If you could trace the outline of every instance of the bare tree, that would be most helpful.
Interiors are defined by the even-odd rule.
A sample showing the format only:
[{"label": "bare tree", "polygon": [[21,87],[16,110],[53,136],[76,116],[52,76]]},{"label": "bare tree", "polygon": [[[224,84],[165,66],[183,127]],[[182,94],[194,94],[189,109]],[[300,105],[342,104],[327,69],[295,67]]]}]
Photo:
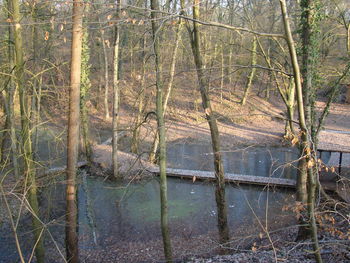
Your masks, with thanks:
[{"label": "bare tree", "polygon": [[16,81],[19,92],[21,119],[21,129],[23,160],[24,164],[25,186],[26,192],[28,188],[28,199],[32,212],[32,223],[34,232],[34,236],[36,245],[35,250],[35,254],[38,262],[44,262],[45,254],[44,245],[42,235],[44,230],[39,218],[39,209],[37,193],[37,188],[34,165],[30,127],[30,112],[29,99],[30,99],[24,79],[24,61],[23,50],[22,31],[19,0],[11,0],[12,10],[12,17],[14,28],[14,41],[16,58],[15,61],[15,73]]},{"label": "bare tree", "polygon": [[158,0],[151,0],[151,10],[152,28],[153,46],[155,61],[156,83],[156,107],[157,123],[159,138],[159,157],[160,179],[160,189],[161,211],[161,228],[163,239],[163,243],[164,251],[166,262],[172,262],[172,256],[171,243],[168,222],[168,211],[167,188],[166,165],[166,145],[165,130],[163,98],[163,85],[161,73],[160,48],[159,41],[159,35],[158,15],[155,11],[159,10]]},{"label": "bare tree", "polygon": [[82,43],[83,34],[82,21],[84,5],[82,1],[78,0],[73,0],[73,14],[72,18],[73,22],[72,36],[71,53],[70,87],[69,94],[69,113],[68,128],[67,151],[67,177],[66,200],[66,207],[67,211],[66,218],[66,243],[67,261],[70,262],[75,263],[79,262],[77,224],[77,218],[76,187],[77,162],[78,156],[79,133],[80,121],[80,94],[81,72],[81,65]]},{"label": "bare tree", "polygon": [[[216,119],[213,112],[210,99],[208,92],[209,84],[208,76],[205,71],[204,65],[202,60],[200,44],[201,40],[198,23],[199,17],[199,9],[200,3],[198,0],[194,0],[192,9],[193,15],[193,30],[188,29],[190,37],[191,45],[197,73],[199,87],[202,99],[202,105],[205,112],[206,118],[209,125],[212,143],[212,147],[214,156],[214,163],[216,182],[216,199],[218,214],[218,224],[220,240],[220,244],[226,244],[229,240],[229,231],[227,215],[227,209],[225,197],[225,183],[223,163],[222,158],[222,154],[220,150],[219,132]],[[184,4],[182,0],[182,8],[184,8]]]},{"label": "bare tree", "polygon": [[[112,148],[113,170],[113,174],[115,178],[119,178],[118,169],[118,128],[119,106],[120,94],[119,87],[119,82],[118,84],[119,78],[119,49],[120,29],[120,25],[116,24],[115,28],[114,43],[114,52],[113,67],[114,71],[113,76],[113,114],[112,129],[113,133],[112,138]],[[118,21],[120,17],[120,12],[121,4],[120,0],[117,0],[117,4],[116,19]]]},{"label": "bare tree", "polygon": [[307,204],[308,208],[308,213],[312,235],[313,245],[315,257],[317,262],[322,262],[319,244],[318,242],[316,221],[315,212],[315,197],[316,183],[313,166],[314,158],[312,155],[312,148],[311,135],[306,122],[306,115],[304,111],[303,89],[302,85],[300,69],[293,37],[291,31],[287,11],[286,0],[280,0],[281,9],[287,42],[293,67],[294,77],[296,89],[299,118],[299,124],[301,131],[301,140],[300,144],[301,154],[301,158],[305,160],[306,169],[304,168],[306,172],[298,175],[298,192],[305,188],[304,183],[306,186],[306,180],[308,183]]}]

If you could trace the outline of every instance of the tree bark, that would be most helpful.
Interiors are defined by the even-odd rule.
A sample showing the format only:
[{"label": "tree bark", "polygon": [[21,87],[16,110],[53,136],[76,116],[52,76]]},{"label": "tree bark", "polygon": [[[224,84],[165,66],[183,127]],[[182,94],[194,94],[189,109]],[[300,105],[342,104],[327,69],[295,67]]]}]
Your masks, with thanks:
[{"label": "tree bark", "polygon": [[73,0],[73,14],[72,18],[73,22],[71,52],[71,66],[70,79],[69,102],[68,140],[67,141],[67,177],[66,200],[66,207],[67,211],[66,218],[66,245],[67,261],[73,263],[79,262],[77,225],[77,212],[78,214],[76,199],[76,180],[78,152],[80,117],[80,95],[81,73],[81,65],[82,43],[83,34],[82,21],[84,5],[82,1],[78,0]]},{"label": "tree bark", "polygon": [[257,64],[257,37],[255,36],[254,35],[252,43],[251,62],[251,66],[253,66],[249,75],[247,81],[247,83],[242,100],[241,101],[241,105],[245,105],[248,95],[251,89],[252,83],[255,75],[256,69],[254,66],[255,65]]},{"label": "tree bark", "polygon": [[107,50],[106,46],[105,39],[104,29],[101,29],[101,39],[103,52],[104,64],[104,80],[105,84],[104,97],[104,105],[105,115],[105,119],[108,120],[110,119],[109,107],[108,103],[109,89],[109,72],[108,57]]},{"label": "tree bark", "polygon": [[[90,77],[90,65],[89,61],[90,59],[89,36],[88,30],[86,27],[83,32],[82,41],[82,51],[81,74],[80,98],[81,123],[83,151],[84,151],[87,162],[91,165],[93,161],[92,144],[90,140],[89,127],[89,117],[87,105],[87,102],[91,86]],[[87,14],[89,9],[86,9]]]},{"label": "tree bark", "polygon": [[[318,240],[317,233],[317,229],[315,215],[315,195],[316,185],[313,172],[314,169],[308,165],[310,162],[315,161],[311,155],[312,151],[312,143],[310,140],[311,133],[310,135],[306,122],[306,115],[304,111],[303,91],[300,70],[297,58],[296,50],[290,27],[289,20],[287,13],[286,2],[285,0],[280,0],[280,4],[286,37],[292,63],[295,83],[296,89],[299,117],[299,124],[301,131],[301,142],[300,144],[301,158],[305,159],[306,164],[307,168],[307,174],[309,186],[308,193],[308,204],[307,202],[308,210],[309,222],[311,230],[315,258],[318,263],[322,262]],[[300,176],[299,175],[297,185],[301,186],[302,184]],[[298,191],[302,191],[302,189],[298,189]],[[303,178],[305,175],[303,173]]]},{"label": "tree bark", "polygon": [[[170,75],[167,87],[167,90],[163,105],[163,115],[165,118],[165,115],[169,99],[172,91],[175,73],[175,69],[177,58],[177,54],[179,45],[181,38],[182,27],[182,23],[181,19],[179,19],[178,26],[176,30],[175,42],[172,57],[170,69]],[[159,142],[159,140],[158,131],[156,131],[151,150],[149,157],[150,162],[155,162],[156,158],[156,152],[158,148]]]},{"label": "tree bark", "polygon": [[145,86],[146,58],[146,54],[145,50],[146,44],[146,37],[145,35],[142,41],[142,57],[141,74],[140,87],[140,91],[138,95],[138,110],[135,122],[135,126],[133,130],[133,133],[131,147],[131,152],[135,154],[138,154],[139,150],[140,130],[141,130],[142,114],[144,109],[145,91]]},{"label": "tree bark", "polygon": [[30,129],[30,117],[29,96],[24,81],[24,59],[23,52],[22,31],[20,13],[20,6],[18,0],[13,0],[11,1],[13,13],[12,18],[14,26],[14,39],[16,59],[15,71],[16,81],[19,91],[20,108],[21,116],[21,126],[22,146],[24,166],[25,184],[25,192],[28,188],[28,201],[32,210],[32,222],[34,235],[35,253],[36,258],[39,263],[45,262],[45,253],[42,235],[44,230],[39,218],[39,208],[37,194],[37,189],[33,157],[31,136]]},{"label": "tree bark", "polygon": [[[115,178],[119,178],[118,167],[118,128],[119,106],[119,102],[120,98],[119,91],[119,75],[118,77],[119,71],[119,52],[120,30],[120,25],[117,24],[115,27],[114,44],[114,54],[113,67],[114,71],[113,76],[113,114],[112,129],[113,133],[112,140],[112,148],[113,170],[113,174]],[[120,15],[121,1],[117,0],[117,4],[116,19],[118,22]]]},{"label": "tree bark", "polygon": [[[151,12],[152,26],[153,47],[155,59],[156,85],[156,106],[157,122],[159,137],[159,157],[160,179],[160,189],[161,211],[161,228],[163,240],[163,245],[166,262],[172,262],[172,253],[170,236],[168,222],[168,211],[167,188],[166,165],[166,146],[164,114],[163,97],[163,86],[161,73],[160,56],[160,48],[159,37],[159,33],[158,16],[156,12]],[[151,0],[151,10],[159,10],[158,0]]]},{"label": "tree bark", "polygon": [[[15,178],[19,179],[20,174],[20,170],[19,163],[17,156],[19,156],[18,149],[18,145],[16,133],[15,120],[14,100],[15,92],[16,86],[15,88],[14,77],[10,76],[8,81],[6,94],[4,94],[4,103],[6,115],[6,124],[9,131],[10,142],[11,154],[12,165],[14,170],[14,174]],[[9,69],[9,73],[12,75],[15,68],[14,65],[14,61],[15,59],[13,46],[12,41],[13,43],[13,30],[11,24],[8,28],[8,53]],[[8,14],[8,18],[11,19],[12,17],[12,4],[10,0],[7,1]],[[6,138],[4,138],[2,142],[1,149],[2,153],[1,154],[1,162],[4,158],[4,152],[6,145]],[[6,131],[4,134],[6,135]]]},{"label": "tree bark", "polygon": [[220,243],[223,245],[229,242],[229,231],[227,215],[227,209],[225,197],[225,185],[223,164],[220,149],[219,132],[216,120],[212,110],[208,89],[209,82],[206,75],[200,51],[200,43],[201,43],[199,30],[197,21],[199,18],[199,7],[200,3],[199,0],[194,0],[193,5],[193,33],[190,32],[191,45],[196,67],[199,87],[202,99],[202,105],[205,112],[207,121],[209,125],[211,134],[212,146],[214,157],[214,163],[216,182],[216,199],[218,214],[218,223]]}]

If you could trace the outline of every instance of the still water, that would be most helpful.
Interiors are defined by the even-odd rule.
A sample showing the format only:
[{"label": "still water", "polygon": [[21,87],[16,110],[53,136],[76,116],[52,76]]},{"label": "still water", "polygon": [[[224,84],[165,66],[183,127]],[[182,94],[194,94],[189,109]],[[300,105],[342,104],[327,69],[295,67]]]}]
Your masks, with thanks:
[{"label": "still water", "polygon": [[[123,183],[111,182],[95,177],[87,176],[80,178],[80,184],[78,193],[79,215],[79,231],[81,251],[91,251],[98,249],[104,253],[110,252],[112,248],[118,250],[118,259],[125,252],[130,253],[130,244],[148,244],[154,242],[159,244],[161,239],[160,224],[159,184],[158,177],[145,181]],[[217,230],[217,223],[215,199],[215,188],[212,182],[194,182],[172,178],[168,179],[169,220],[172,238],[190,243],[196,237],[210,235],[206,238],[215,240],[215,234]],[[294,199],[292,192],[284,189],[264,188],[256,186],[238,186],[234,184],[228,184],[226,190],[229,223],[232,234],[242,233],[251,234],[260,232],[257,221],[267,222],[271,225],[281,226],[283,222],[287,223],[291,215],[287,212],[282,212],[282,206],[292,203]],[[224,153],[224,164],[226,172],[242,174],[291,178],[295,178],[294,164],[286,164],[298,158],[296,152],[290,149],[282,148],[248,148],[241,151],[229,151]],[[58,183],[48,187],[43,191],[41,200],[42,210],[42,218],[52,236],[46,238],[52,254],[57,254],[55,246],[63,248],[64,240],[64,213],[65,209],[64,184]],[[192,145],[174,144],[168,148],[168,166],[174,168],[205,170],[212,170],[212,155],[209,147],[201,145]],[[5,225],[1,225],[0,252],[0,262],[15,262],[17,257],[12,234]],[[25,255],[29,257],[32,247],[30,228],[30,216],[26,215],[19,223],[18,231]],[[125,247],[124,251],[119,251],[121,247]],[[56,243],[54,247],[53,239]]]}]

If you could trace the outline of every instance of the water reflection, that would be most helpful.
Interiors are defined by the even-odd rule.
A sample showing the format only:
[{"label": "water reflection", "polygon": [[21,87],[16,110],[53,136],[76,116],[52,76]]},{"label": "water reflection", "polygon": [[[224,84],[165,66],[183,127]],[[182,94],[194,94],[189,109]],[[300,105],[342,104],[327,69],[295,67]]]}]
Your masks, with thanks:
[{"label": "water reflection", "polygon": [[[79,209],[79,245],[83,254],[88,257],[88,251],[96,251],[105,257],[115,258],[116,262],[137,262],[145,259],[131,259],[126,255],[142,249],[148,249],[161,241],[160,220],[159,184],[157,178],[147,181],[123,184],[105,181],[101,178],[87,177],[85,188],[81,184],[78,191]],[[168,178],[169,220],[172,237],[180,243],[184,243],[197,248],[203,246],[203,240],[214,239],[213,233],[217,233],[217,225],[215,196],[215,187],[212,182],[192,181]],[[234,184],[228,184],[226,190],[226,198],[230,228],[234,237],[240,229],[244,235],[252,231],[259,232],[256,216],[264,222],[266,213],[272,224],[276,219],[281,223],[290,218],[290,214],[282,211],[282,206],[291,203],[294,199],[289,191],[272,188],[268,189],[256,186],[238,186]],[[290,161],[297,157],[296,153],[288,149],[271,148],[267,150],[262,148],[252,148],[242,152],[228,152],[224,154],[225,172],[265,176],[282,164]],[[57,183],[44,188],[41,199],[42,217],[61,249],[64,243],[64,229],[65,197],[64,184]],[[177,168],[211,170],[213,162],[209,147],[197,145],[174,145],[169,147],[168,157],[169,167]],[[17,257],[16,250],[11,231],[2,224],[0,231],[0,262],[15,262]],[[30,221],[28,216],[24,216],[20,222],[18,230],[26,258],[29,258],[33,244],[25,240],[32,240],[29,231]],[[277,169],[273,176],[295,177],[295,171],[289,167]],[[53,262],[60,262],[54,243],[46,246],[51,249],[49,255],[55,255],[58,260]],[[161,245],[157,245],[160,250],[149,255],[159,255],[158,261],[162,254]],[[175,244],[174,253],[181,254],[184,248],[178,249]],[[93,262],[98,259],[93,255],[85,262]],[[97,246],[94,241],[93,232],[96,233]],[[199,244],[197,238],[202,238]],[[52,239],[46,239],[48,243]]]},{"label": "water reflection", "polygon": [[[112,235],[119,241],[141,241],[160,238],[159,221],[160,216],[159,185],[156,180],[124,186],[108,183],[99,178],[88,178],[91,203],[94,213],[98,243],[102,245]],[[216,206],[214,192],[214,187],[213,183],[199,182],[194,183],[190,181],[168,178],[169,222],[172,230],[191,229],[191,235],[199,235],[204,234],[216,228],[217,221],[216,216]],[[244,226],[249,227],[255,219],[254,214],[264,220],[267,198],[269,194],[269,217],[274,218],[282,214],[281,207],[292,200],[290,195],[281,190],[264,190],[260,187],[252,186],[239,187],[234,185],[228,185],[226,189],[229,222],[231,229]],[[80,191],[79,197],[80,203],[80,232],[92,236],[93,230],[88,222],[86,202],[86,192]]]}]

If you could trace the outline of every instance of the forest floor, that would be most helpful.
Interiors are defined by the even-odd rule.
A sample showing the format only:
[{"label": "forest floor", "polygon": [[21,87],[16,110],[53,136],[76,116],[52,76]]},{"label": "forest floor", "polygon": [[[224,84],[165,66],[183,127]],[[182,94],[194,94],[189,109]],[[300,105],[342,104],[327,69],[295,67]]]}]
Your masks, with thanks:
[{"label": "forest floor", "polygon": [[[216,95],[212,103],[218,122],[221,144],[224,150],[232,149],[237,150],[237,147],[255,146],[273,146],[290,145],[283,137],[285,126],[284,116],[285,108],[280,98],[271,95],[270,101],[255,95],[251,95],[246,105],[242,106],[239,103],[239,96],[229,95],[220,100]],[[167,140],[168,144],[177,143],[211,144],[210,131],[199,101],[194,102],[184,94],[177,100],[169,105],[166,118],[167,135]],[[324,127],[320,134],[320,147],[323,148],[329,145],[333,145],[346,151],[350,151],[350,116],[349,105],[342,103],[333,103],[330,109],[330,113],[326,120]],[[123,130],[121,142],[125,151],[129,151],[130,147],[131,134],[133,121],[134,116],[129,107],[122,107],[120,115],[120,120],[121,130]],[[148,152],[153,139],[156,124],[155,120],[152,116],[142,125],[141,134],[141,152]],[[110,132],[111,122],[103,120],[103,116],[101,112],[94,111],[91,116],[93,132],[100,137],[105,138],[105,134]],[[321,113],[325,103],[319,100],[316,105],[318,112]],[[294,130],[298,131],[297,123]],[[294,118],[297,119],[297,111]]]}]

